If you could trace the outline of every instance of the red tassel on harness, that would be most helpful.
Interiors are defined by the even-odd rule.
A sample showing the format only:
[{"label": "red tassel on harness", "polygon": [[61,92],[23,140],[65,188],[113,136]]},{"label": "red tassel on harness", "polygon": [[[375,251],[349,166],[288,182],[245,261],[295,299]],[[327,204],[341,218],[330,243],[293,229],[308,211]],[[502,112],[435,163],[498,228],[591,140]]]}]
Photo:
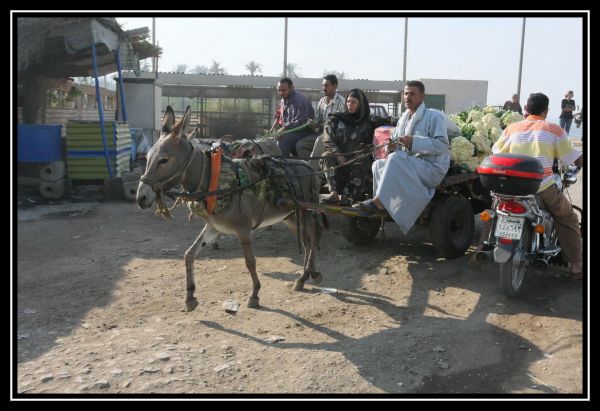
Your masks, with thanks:
[{"label": "red tassel on harness", "polygon": [[[218,147],[211,155],[211,172],[208,190],[209,192],[216,191],[219,186],[219,178],[221,165],[222,149]],[[216,206],[217,196],[213,194],[212,196],[208,196],[206,200],[207,204],[206,208],[209,215],[212,215],[214,210]]]}]

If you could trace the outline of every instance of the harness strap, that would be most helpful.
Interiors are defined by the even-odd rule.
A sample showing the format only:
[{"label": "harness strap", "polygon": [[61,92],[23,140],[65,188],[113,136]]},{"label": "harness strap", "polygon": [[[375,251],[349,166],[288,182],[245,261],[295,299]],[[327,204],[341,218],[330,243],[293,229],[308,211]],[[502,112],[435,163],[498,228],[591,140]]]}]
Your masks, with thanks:
[{"label": "harness strap", "polygon": [[[219,185],[219,180],[221,165],[221,158],[223,152],[221,148],[217,148],[211,155],[211,172],[209,186],[208,191],[211,192],[216,191]],[[207,197],[206,201],[207,203],[207,214],[212,215],[216,205],[217,200],[217,196],[212,195]]]}]

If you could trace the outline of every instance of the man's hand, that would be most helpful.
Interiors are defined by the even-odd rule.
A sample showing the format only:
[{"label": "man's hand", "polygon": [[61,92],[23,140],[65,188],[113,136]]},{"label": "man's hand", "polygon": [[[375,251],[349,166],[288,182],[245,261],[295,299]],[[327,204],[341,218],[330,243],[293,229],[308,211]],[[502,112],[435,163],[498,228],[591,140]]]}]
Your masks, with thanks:
[{"label": "man's hand", "polygon": [[389,154],[395,151],[397,147],[397,143],[393,141],[390,139],[385,149],[386,149],[386,153]]},{"label": "man's hand", "polygon": [[399,140],[400,145],[410,151],[412,146],[413,137],[409,135],[407,135],[400,137]]},{"label": "man's hand", "polygon": [[338,153],[336,157],[336,158],[338,165],[340,165],[344,164],[346,160],[344,156],[342,154]]},{"label": "man's hand", "polygon": [[281,132],[285,131],[285,127],[286,126],[282,127],[276,132],[278,134],[275,136],[275,140],[277,141],[281,141],[284,136],[285,135],[279,133],[283,133]]}]

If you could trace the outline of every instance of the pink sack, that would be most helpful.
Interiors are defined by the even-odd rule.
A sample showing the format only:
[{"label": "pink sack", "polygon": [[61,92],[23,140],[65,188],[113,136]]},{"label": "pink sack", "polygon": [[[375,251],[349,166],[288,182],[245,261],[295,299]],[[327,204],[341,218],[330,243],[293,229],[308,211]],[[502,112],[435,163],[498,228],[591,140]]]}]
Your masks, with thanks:
[{"label": "pink sack", "polygon": [[[389,126],[382,126],[375,129],[374,134],[373,141],[373,145],[376,146],[383,144],[385,144],[389,141],[393,134],[395,127]],[[374,151],[374,157],[377,159],[383,159],[387,157],[385,150],[385,146],[382,147]]]}]

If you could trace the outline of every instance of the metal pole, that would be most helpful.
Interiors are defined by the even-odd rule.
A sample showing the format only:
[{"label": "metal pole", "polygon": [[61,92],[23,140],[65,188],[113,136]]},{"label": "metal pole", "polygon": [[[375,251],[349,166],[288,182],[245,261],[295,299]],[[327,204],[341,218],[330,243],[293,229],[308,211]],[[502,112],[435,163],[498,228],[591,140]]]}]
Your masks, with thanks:
[{"label": "metal pole", "polygon": [[[95,43],[92,43],[92,59],[96,92],[96,99],[98,108],[100,125],[104,151],[106,164],[110,178],[112,178],[113,174],[111,165],[110,158],[106,136],[106,131],[104,121],[104,113],[99,84],[98,77],[98,71],[96,55],[96,47]],[[115,147],[115,154],[116,152],[116,145]],[[115,155],[115,161],[116,159],[116,153]]]},{"label": "metal pole", "polygon": [[285,21],[284,40],[284,62],[283,73],[283,77],[287,77],[287,43],[288,23],[288,19],[286,16]]},{"label": "metal pole", "polygon": [[127,123],[127,114],[125,102],[125,97],[124,84],[122,75],[122,71],[120,59],[120,49],[119,46],[115,52],[115,56],[118,72],[120,97],[121,103],[122,120]]},{"label": "metal pole", "polygon": [[406,16],[405,20],[404,41],[404,52],[403,73],[403,82],[406,82],[406,78],[407,60],[407,45],[408,25],[408,19]]},{"label": "metal pole", "polygon": [[[406,81],[407,59],[407,48],[408,26],[408,19],[406,16],[405,19],[404,42],[404,50],[403,71],[403,76],[402,81],[403,79],[402,87],[404,88]],[[405,110],[404,104],[403,95],[401,95],[401,113]],[[402,91],[401,94],[403,94]]]},{"label": "metal pole", "polygon": [[[156,18],[152,18],[152,43],[154,48],[156,48],[156,35],[155,37],[156,29]],[[152,68],[154,73],[156,73],[156,58],[158,57],[153,56],[152,61]]]},{"label": "metal pole", "polygon": [[521,88],[522,70],[523,56],[524,52],[524,48],[525,30],[526,18],[523,18],[522,29],[521,45],[520,56],[519,68],[517,93],[521,98]]}]

